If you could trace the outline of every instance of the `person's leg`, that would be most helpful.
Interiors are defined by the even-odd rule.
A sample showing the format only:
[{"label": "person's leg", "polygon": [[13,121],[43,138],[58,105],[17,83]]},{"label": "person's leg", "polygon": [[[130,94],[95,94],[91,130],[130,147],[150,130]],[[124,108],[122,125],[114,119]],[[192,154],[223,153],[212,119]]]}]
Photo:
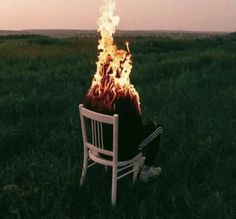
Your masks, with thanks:
[{"label": "person's leg", "polygon": [[[142,149],[142,152],[145,157],[145,163],[143,168],[140,174],[140,180],[144,182],[148,182],[151,178],[157,177],[161,172],[161,168],[159,167],[155,167],[155,160],[159,151],[160,147],[160,135],[159,135],[155,138]],[[160,125],[156,125],[152,122],[146,122],[148,123],[144,124],[144,139],[148,138],[151,135],[157,131],[157,130]]]},{"label": "person's leg", "polygon": [[[160,135],[158,136],[146,146],[142,149],[143,155],[144,155],[146,159],[145,160],[145,165],[150,166],[154,165],[156,157],[157,157],[157,153],[159,152],[160,146]],[[143,138],[145,139],[155,131],[160,125],[156,125],[152,122],[150,121],[144,124],[144,133]]]}]

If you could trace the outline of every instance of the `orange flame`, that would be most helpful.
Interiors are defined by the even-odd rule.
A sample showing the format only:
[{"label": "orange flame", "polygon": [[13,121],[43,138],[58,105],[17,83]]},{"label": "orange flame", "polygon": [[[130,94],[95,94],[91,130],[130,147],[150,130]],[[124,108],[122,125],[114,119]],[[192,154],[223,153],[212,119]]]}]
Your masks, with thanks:
[{"label": "orange flame", "polygon": [[87,98],[90,103],[92,108],[93,103],[97,107],[96,103],[101,103],[98,110],[103,111],[108,111],[113,112],[115,105],[115,100],[126,98],[130,98],[138,111],[141,112],[140,107],[139,95],[132,84],[130,82],[130,75],[132,67],[131,54],[129,48],[129,44],[130,43],[126,42],[127,51],[123,50],[118,50],[116,46],[113,42],[113,36],[116,27],[119,23],[119,17],[114,15],[113,13],[115,9],[115,0],[105,0],[105,4],[101,11],[101,16],[98,22],[99,27],[98,30],[101,38],[99,40],[98,49],[100,52],[98,56],[97,66],[97,70],[95,74],[93,79],[92,84],[87,94]]}]

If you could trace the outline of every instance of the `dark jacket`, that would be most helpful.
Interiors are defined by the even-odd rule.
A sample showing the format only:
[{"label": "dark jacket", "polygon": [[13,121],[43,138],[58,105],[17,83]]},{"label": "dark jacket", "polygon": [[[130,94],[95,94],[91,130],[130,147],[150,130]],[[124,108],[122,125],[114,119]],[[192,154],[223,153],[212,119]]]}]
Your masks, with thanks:
[{"label": "dark jacket", "polygon": [[[140,113],[135,107],[131,99],[127,97],[121,99],[115,100],[114,105],[114,111],[110,112],[102,112],[96,109],[96,102],[92,104],[85,98],[84,105],[85,107],[94,111],[111,115],[115,113],[119,115],[118,148],[118,160],[126,160],[131,158],[137,153],[138,149],[138,145],[143,138],[143,125]],[[111,127],[106,126],[108,127],[104,127],[104,143],[106,148],[111,149],[112,143],[112,131]],[[100,109],[100,103],[97,103],[98,107],[97,108]]]}]

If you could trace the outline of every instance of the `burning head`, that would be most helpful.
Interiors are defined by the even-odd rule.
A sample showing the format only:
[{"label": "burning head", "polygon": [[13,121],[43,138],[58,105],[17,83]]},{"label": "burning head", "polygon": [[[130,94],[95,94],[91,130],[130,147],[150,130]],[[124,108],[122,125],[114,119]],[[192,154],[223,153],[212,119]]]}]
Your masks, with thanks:
[{"label": "burning head", "polygon": [[99,26],[98,31],[100,33],[100,37],[98,45],[99,54],[97,63],[97,69],[93,79],[92,84],[88,92],[86,97],[86,101],[90,106],[91,108],[95,108],[101,112],[113,112],[114,110],[116,100],[129,98],[131,99],[136,109],[140,112],[140,107],[139,96],[137,92],[132,84],[130,84],[130,78],[129,78],[132,68],[131,55],[128,42],[126,42],[126,46],[127,50],[118,50],[116,46],[113,41],[113,36],[116,27],[119,23],[119,16],[114,16],[115,4],[115,0],[105,0],[105,5],[101,11],[101,16],[98,22]]}]

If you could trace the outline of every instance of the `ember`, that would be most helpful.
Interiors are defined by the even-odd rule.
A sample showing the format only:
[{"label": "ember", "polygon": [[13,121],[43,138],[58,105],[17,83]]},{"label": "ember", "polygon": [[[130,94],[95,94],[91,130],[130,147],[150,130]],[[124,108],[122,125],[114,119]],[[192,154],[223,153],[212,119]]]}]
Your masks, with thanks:
[{"label": "ember", "polygon": [[[92,84],[87,94],[87,100],[91,108],[96,107],[97,110],[101,112],[114,112],[115,101],[122,99],[131,99],[137,111],[140,113],[140,106],[139,95],[132,84],[130,82],[130,75],[132,67],[131,54],[129,48],[129,44],[130,43],[126,42],[127,51],[123,50],[119,50],[113,41],[113,36],[116,27],[119,23],[119,17],[114,15],[113,13],[115,9],[115,0],[105,0],[105,5],[101,12],[103,12],[98,22],[99,26],[98,31],[100,34],[98,49],[100,52],[98,56],[97,69],[93,79]],[[100,103],[98,107],[97,103]]]}]

